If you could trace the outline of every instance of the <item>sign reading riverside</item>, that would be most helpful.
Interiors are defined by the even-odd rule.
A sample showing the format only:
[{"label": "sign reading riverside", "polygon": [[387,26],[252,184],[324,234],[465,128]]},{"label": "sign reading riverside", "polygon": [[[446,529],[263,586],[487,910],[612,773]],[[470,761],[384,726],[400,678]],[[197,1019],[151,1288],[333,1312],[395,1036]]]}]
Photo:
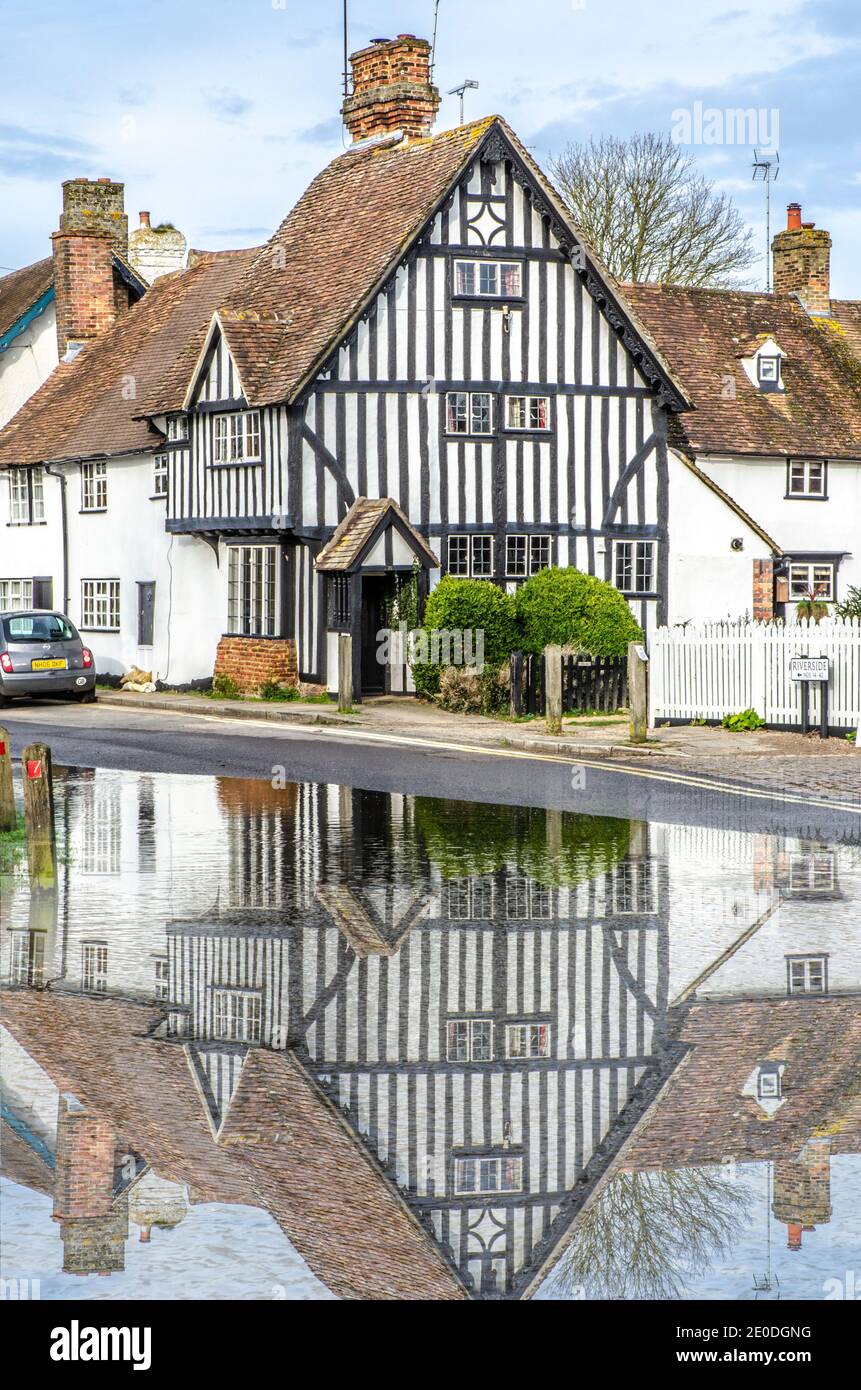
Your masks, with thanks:
[{"label": "sign reading riverside", "polygon": [[790,659],[789,668],[790,679],[794,681],[827,682],[830,674],[830,664],[828,658],[794,657]]}]

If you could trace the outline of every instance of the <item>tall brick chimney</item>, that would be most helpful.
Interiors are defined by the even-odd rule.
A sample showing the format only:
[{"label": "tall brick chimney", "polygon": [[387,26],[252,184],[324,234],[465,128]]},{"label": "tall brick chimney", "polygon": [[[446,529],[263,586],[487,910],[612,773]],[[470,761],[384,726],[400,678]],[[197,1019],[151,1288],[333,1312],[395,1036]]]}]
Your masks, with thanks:
[{"label": "tall brick chimney", "polygon": [[355,142],[400,131],[408,138],[421,138],[429,135],[440,104],[440,93],[431,80],[429,42],[405,33],[394,40],[376,40],[368,47],[351,55],[353,91],[341,107],[344,120]]},{"label": "tall brick chimney", "polygon": [[124,1268],[125,1243],[128,1233],[127,1202],[123,1198],[116,1202],[113,1196],[116,1138],[112,1127],[70,1095],[60,1095],[58,1105],[56,1164],[53,1216],[60,1224],[64,1249],[64,1271],[76,1274],[107,1274]]},{"label": "tall brick chimney", "polygon": [[816,230],[813,222],[803,222],[801,204],[793,203],[788,206],[787,228],[775,236],[772,243],[774,290],[780,294],[796,294],[810,315],[830,316],[830,256],[832,241],[830,234],[823,230]]},{"label": "tall brick chimney", "polygon": [[129,304],[129,294],[125,285],[113,274],[112,252],[128,257],[128,221],[124,211],[124,186],[105,178],[94,181],[80,178],[63,182],[63,209],[58,230],[52,237],[59,356],[63,358],[71,344],[85,346],[106,330]]}]

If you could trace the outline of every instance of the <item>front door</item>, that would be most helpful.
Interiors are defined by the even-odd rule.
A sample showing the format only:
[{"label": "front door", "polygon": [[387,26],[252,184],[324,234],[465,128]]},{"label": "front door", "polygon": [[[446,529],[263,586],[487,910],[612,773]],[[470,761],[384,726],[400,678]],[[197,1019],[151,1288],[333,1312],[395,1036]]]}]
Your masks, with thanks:
[{"label": "front door", "polygon": [[380,644],[378,634],[386,625],[386,605],[393,589],[393,575],[379,576],[364,576],[362,582],[362,630],[361,634],[362,650],[362,693],[384,693],[386,668],[379,660],[378,651]]}]

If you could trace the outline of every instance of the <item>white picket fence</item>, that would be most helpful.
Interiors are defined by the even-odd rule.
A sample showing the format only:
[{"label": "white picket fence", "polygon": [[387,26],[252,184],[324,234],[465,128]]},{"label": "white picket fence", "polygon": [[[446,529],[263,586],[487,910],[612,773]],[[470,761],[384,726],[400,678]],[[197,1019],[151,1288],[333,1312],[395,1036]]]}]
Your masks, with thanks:
[{"label": "white picket fence", "polygon": [[[855,730],[861,721],[861,619],[828,619],[817,624],[804,620],[788,625],[722,622],[657,629],[650,644],[650,696],[652,721],[705,719],[714,721],[752,707],[770,726],[799,727],[801,720],[801,684],[790,680],[789,663],[792,656],[828,657],[830,664],[829,699],[829,727]],[[819,721],[819,685],[810,685],[810,720]]]}]

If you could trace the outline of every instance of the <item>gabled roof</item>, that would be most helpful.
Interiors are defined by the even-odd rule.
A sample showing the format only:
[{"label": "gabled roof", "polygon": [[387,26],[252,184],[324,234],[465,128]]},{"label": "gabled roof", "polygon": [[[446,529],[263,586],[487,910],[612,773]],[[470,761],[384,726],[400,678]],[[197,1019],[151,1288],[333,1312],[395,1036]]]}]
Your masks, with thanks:
[{"label": "gabled roof", "polygon": [[848,346],[855,356],[861,359],[861,301],[841,301],[831,300],[831,317],[843,332]]},{"label": "gabled roof", "polygon": [[360,565],[364,556],[388,524],[394,524],[404,537],[410,547],[429,569],[439,568],[440,562],[393,498],[370,499],[361,497],[356,500],[328,542],[316,557],[315,566],[318,571],[347,573],[356,570]]},{"label": "gabled roof", "polygon": [[0,347],[28,312],[53,289],[53,262],[50,256],[0,278]]},{"label": "gabled roof", "polygon": [[[829,321],[811,319],[794,296],[652,285],[624,285],[624,293],[646,325],[693,401],[694,411],[671,421],[670,440],[693,454],[725,454],[861,458],[861,379]],[[739,360],[748,354],[751,344],[772,336],[785,354],[782,371],[784,392],[759,393]]]},{"label": "gabled roof", "polygon": [[[390,280],[477,154],[484,150],[494,159],[509,158],[524,170],[561,239],[584,252],[583,273],[588,288],[631,350],[641,357],[647,376],[678,409],[687,404],[656,344],[623,301],[608,272],[582,240],[563,201],[504,120],[491,117],[422,140],[348,149],[315,179],[220,309],[221,326],[250,404],[259,405],[294,400],[322,369]],[[198,358],[189,350],[147,406],[148,413],[182,408]]]},{"label": "gabled roof", "polygon": [[18,465],[130,453],[150,448],[157,438],[148,422],[140,418],[141,400],[155,386],[178,353],[193,343],[199,350],[209,326],[213,310],[249,266],[256,252],[249,250],[202,254],[193,268],[160,277],[142,299],[123,314],[105,334],[70,362],[62,362],[0,433],[0,465]]}]

